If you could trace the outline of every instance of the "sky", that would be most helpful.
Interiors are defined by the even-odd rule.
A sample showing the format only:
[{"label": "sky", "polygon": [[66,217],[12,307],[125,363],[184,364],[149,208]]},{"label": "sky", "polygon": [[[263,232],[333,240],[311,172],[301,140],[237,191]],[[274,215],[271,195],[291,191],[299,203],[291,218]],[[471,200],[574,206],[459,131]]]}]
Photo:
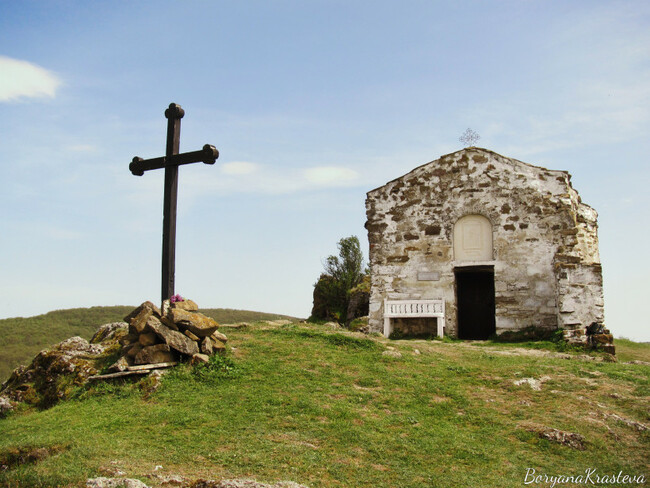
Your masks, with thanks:
[{"label": "sky", "polygon": [[606,324],[616,336],[650,341],[650,319],[645,306],[650,296],[649,233],[650,183],[650,1],[497,0],[491,1],[380,0],[138,1],[0,1],[0,253],[0,318],[35,315],[56,309],[159,301],[162,218],[163,170],[132,176],[127,167],[132,158],[164,156],[166,131],[165,109],[172,101],[184,107],[180,152],[199,150],[207,142],[221,151],[216,165],[193,164],[179,168],[176,291],[205,307],[239,308],[307,317],[311,311],[313,286],[328,255],[337,254],[337,241],[352,234],[359,237],[366,257],[365,193],[421,165],[464,147],[459,138],[468,127],[481,135],[477,145],[528,163],[570,172],[583,201],[599,211],[599,238],[604,277]]}]

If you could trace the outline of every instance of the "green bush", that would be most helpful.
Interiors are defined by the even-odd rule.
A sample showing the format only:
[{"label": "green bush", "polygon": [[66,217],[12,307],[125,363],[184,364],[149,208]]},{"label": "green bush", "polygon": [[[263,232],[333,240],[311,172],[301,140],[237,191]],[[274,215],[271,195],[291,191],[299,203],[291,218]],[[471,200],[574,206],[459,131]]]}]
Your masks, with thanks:
[{"label": "green bush", "polygon": [[[339,252],[339,256],[329,255],[324,264],[325,269],[314,286],[312,318],[316,319],[333,320],[344,322],[348,320],[348,308],[351,294],[355,288],[363,284],[365,279],[368,275],[358,237],[350,236],[339,241],[337,245]],[[369,279],[365,287],[369,289]]]}]

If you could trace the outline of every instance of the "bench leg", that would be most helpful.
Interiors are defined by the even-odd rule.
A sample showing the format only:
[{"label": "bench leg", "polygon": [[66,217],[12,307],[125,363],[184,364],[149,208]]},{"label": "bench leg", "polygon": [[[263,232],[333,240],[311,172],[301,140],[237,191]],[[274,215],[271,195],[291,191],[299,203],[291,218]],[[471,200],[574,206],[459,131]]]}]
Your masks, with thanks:
[{"label": "bench leg", "polygon": [[391,330],[390,318],[389,317],[385,317],[384,320],[384,335],[387,339],[390,336]]},{"label": "bench leg", "polygon": [[443,337],[443,321],[444,319],[440,317],[437,317],[436,319],[437,329],[437,333],[438,337],[442,339]]}]

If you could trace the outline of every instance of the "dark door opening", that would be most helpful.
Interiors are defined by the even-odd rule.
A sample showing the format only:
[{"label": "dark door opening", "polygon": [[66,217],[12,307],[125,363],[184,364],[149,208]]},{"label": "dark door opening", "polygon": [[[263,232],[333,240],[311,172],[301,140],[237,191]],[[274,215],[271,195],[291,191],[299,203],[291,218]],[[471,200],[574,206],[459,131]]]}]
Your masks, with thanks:
[{"label": "dark door opening", "polygon": [[495,320],[495,302],[494,271],[493,267],[471,267],[455,269],[457,301],[458,329],[458,338],[468,340],[486,340],[496,331]]}]

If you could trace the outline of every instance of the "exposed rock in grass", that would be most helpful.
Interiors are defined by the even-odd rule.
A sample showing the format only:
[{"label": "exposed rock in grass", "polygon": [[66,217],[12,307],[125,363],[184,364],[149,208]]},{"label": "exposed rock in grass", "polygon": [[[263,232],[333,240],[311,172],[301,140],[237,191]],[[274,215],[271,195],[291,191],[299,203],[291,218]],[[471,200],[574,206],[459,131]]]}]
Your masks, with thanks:
[{"label": "exposed rock in grass", "polygon": [[88,377],[97,373],[95,359],[104,353],[105,347],[98,344],[92,344],[80,337],[73,337],[62,342],[52,348],[41,351],[34,359],[28,367],[20,367],[15,370],[10,377],[2,386],[2,395],[16,402],[26,402],[44,408],[51,406],[70,395],[74,387],[83,384]]},{"label": "exposed rock in grass", "polygon": [[4,416],[14,408],[14,404],[8,398],[4,396],[0,396],[0,418],[4,417]]},{"label": "exposed rock in grass", "polygon": [[400,358],[403,356],[402,355],[399,351],[391,349],[390,349],[382,352],[382,356],[394,358]]},{"label": "exposed rock in grass", "polygon": [[528,384],[532,390],[541,391],[542,383],[551,379],[549,376],[543,376],[538,379],[530,378],[524,378],[513,381],[514,385],[518,386],[524,384]]},{"label": "exposed rock in grass", "polygon": [[640,432],[650,430],[650,427],[640,422],[626,418],[620,416],[616,414],[605,414],[605,418],[610,418],[623,423],[631,427]]},{"label": "exposed rock in grass", "polygon": [[254,480],[244,479],[234,479],[232,480],[223,480],[219,481],[209,480],[198,480],[191,484],[188,488],[309,488],[305,485],[301,485],[291,481],[284,481],[273,484],[267,484],[258,482]]},{"label": "exposed rock in grass", "polygon": [[86,482],[86,488],[150,488],[146,484],[141,481],[135,479],[121,478],[110,478],[101,477],[97,478],[89,479]]},{"label": "exposed rock in grass", "polygon": [[521,426],[529,431],[537,434],[540,438],[578,450],[585,450],[585,438],[580,434],[560,430],[544,426],[532,424],[526,424]]},{"label": "exposed rock in grass", "polygon": [[343,328],[342,327],[339,323],[331,321],[330,322],[326,322],[323,326],[324,328],[328,328],[336,330],[339,329]]},{"label": "exposed rock in grass", "polygon": [[239,322],[241,323],[229,324],[223,324],[219,326],[222,328],[226,328],[239,329],[246,328],[250,327],[250,324],[246,322]]},{"label": "exposed rock in grass", "polygon": [[579,450],[585,450],[584,439],[582,435],[576,433],[568,432],[550,428],[548,428],[543,431],[537,433],[542,438]]}]

